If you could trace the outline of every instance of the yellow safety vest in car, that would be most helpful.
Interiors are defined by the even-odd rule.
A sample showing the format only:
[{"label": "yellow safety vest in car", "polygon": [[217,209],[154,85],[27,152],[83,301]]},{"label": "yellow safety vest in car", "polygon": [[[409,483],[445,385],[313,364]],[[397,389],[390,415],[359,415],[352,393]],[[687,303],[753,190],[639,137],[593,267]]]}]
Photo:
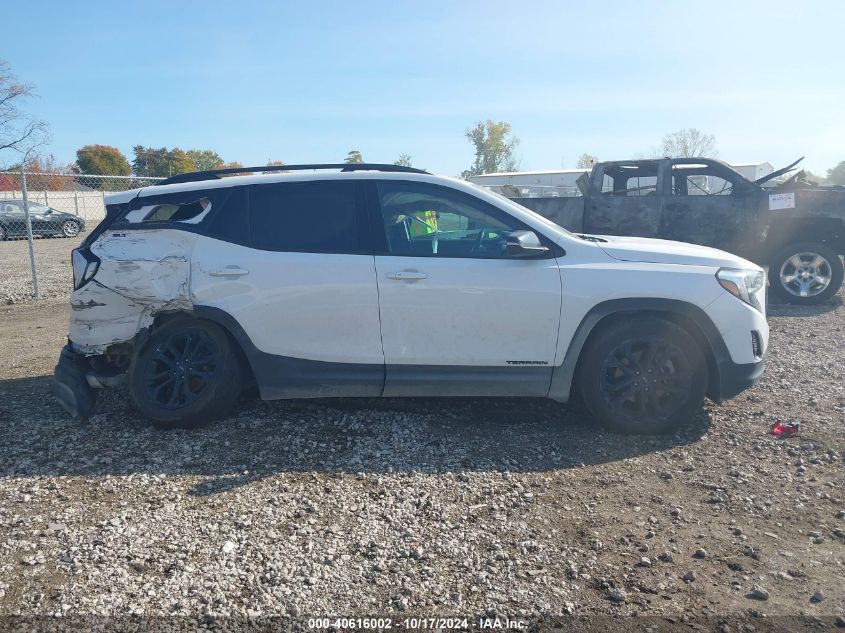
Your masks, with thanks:
[{"label": "yellow safety vest in car", "polygon": [[410,220],[409,232],[411,237],[418,237],[435,233],[437,232],[437,219],[435,210],[427,210],[411,214],[414,219]]}]

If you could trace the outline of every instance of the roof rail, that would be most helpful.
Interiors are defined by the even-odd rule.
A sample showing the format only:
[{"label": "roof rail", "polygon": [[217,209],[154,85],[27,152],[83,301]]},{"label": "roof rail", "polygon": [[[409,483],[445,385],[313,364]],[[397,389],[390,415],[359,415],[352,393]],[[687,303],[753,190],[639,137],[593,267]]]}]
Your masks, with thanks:
[{"label": "roof rail", "polygon": [[363,163],[338,163],[334,164],[318,164],[280,165],[230,168],[192,172],[175,175],[157,183],[153,186],[217,179],[224,175],[231,174],[263,172],[263,173],[277,171],[282,172],[312,170],[337,169],[341,171],[368,171],[401,172],[423,174],[429,174],[427,171],[411,167],[391,164]]}]

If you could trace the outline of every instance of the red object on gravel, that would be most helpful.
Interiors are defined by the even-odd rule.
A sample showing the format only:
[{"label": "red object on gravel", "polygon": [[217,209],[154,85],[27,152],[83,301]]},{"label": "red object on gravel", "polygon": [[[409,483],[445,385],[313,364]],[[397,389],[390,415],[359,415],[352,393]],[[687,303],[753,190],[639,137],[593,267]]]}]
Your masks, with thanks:
[{"label": "red object on gravel", "polygon": [[772,426],[770,432],[773,436],[782,439],[796,435],[800,430],[800,422],[789,421],[785,423],[777,423]]}]

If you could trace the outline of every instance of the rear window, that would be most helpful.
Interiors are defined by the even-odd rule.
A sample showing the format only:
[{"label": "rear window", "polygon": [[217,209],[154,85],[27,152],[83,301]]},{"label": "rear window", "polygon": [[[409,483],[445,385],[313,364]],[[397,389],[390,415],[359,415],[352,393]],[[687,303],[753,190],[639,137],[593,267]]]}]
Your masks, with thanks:
[{"label": "rear window", "polygon": [[250,224],[251,244],[262,250],[340,253],[361,252],[356,209],[354,183],[326,181],[254,185],[249,192]]},{"label": "rear window", "polygon": [[158,203],[149,204],[145,201],[141,203],[143,205],[128,212],[125,217],[125,221],[130,223],[147,222],[178,222],[197,223],[201,221],[211,209],[213,205],[211,199],[205,196],[195,194],[184,200],[165,200]]},{"label": "rear window", "polygon": [[127,205],[120,218],[119,225],[134,225],[146,223],[170,223],[199,224],[226,199],[229,191],[224,190],[186,191],[167,194],[144,196],[140,196],[134,199]]}]

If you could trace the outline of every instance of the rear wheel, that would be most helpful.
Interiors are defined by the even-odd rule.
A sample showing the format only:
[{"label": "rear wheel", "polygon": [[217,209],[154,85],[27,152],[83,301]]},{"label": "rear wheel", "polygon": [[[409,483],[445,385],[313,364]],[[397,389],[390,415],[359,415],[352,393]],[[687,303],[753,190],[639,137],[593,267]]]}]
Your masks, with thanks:
[{"label": "rear wheel", "polygon": [[0,241],[4,241],[7,239],[8,235],[6,229],[1,224],[0,227]]},{"label": "rear wheel", "polygon": [[156,330],[134,360],[130,374],[130,388],[133,399],[143,415],[152,420],[153,424],[162,428],[189,428],[201,426],[228,414],[240,393],[241,375],[238,355],[226,333],[217,324],[186,318],[176,318]]},{"label": "rear wheel", "polygon": [[580,388],[586,405],[600,423],[615,431],[626,433],[670,433],[691,420],[702,405],[707,388],[707,366],[702,350],[689,333],[673,323],[654,317],[642,317],[611,324],[592,338],[580,367]]},{"label": "rear wheel", "polygon": [[812,305],[822,303],[837,293],[842,284],[845,269],[839,255],[823,243],[806,242],[788,245],[779,250],[772,259],[769,270],[770,293],[781,300],[800,305]]},{"label": "rear wheel", "polygon": [[80,228],[78,223],[72,220],[67,220],[62,224],[61,229],[62,234],[64,237],[71,238],[76,236],[80,233]]}]

